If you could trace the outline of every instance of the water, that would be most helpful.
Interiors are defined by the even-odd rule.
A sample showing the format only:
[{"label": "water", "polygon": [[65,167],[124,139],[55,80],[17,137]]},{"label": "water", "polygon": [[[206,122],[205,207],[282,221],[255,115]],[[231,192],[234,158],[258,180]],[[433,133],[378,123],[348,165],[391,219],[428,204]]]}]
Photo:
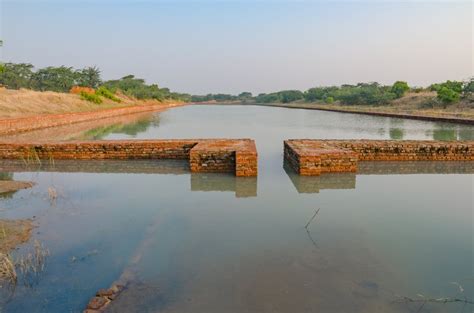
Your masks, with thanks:
[{"label": "water", "polygon": [[[473,312],[474,305],[459,303],[398,303],[401,295],[415,299],[448,297],[473,300],[474,296],[473,165],[469,163],[363,163],[358,174],[334,174],[317,177],[300,177],[283,167],[282,140],[292,138],[474,139],[474,127],[327,112],[246,106],[188,106],[145,117],[126,125],[102,126],[68,137],[86,139],[159,138],[252,138],[256,140],[259,156],[259,178],[239,178],[226,174],[190,174],[184,162],[154,161],[132,162],[56,162],[53,170],[46,164],[39,170],[10,163],[8,169],[17,180],[34,180],[37,185],[0,201],[0,218],[34,218],[38,227],[33,235],[52,251],[46,269],[33,288],[19,286],[13,298],[3,306],[4,312],[81,312],[97,290],[118,281],[125,281],[131,285],[111,308],[113,312],[390,312]],[[54,202],[47,197],[50,186],[57,189],[58,197]]]}]

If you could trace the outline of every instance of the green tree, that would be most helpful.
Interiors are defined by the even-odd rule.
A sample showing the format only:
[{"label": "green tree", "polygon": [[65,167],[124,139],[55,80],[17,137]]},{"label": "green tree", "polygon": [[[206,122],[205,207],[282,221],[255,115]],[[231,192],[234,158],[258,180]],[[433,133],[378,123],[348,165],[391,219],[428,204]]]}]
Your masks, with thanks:
[{"label": "green tree", "polygon": [[463,92],[465,95],[469,94],[473,94],[474,92],[474,77],[469,80],[469,81],[465,83],[463,88]]},{"label": "green tree", "polygon": [[400,81],[396,81],[391,88],[391,92],[395,94],[396,96],[396,98],[401,98],[410,88],[407,83],[408,82]]},{"label": "green tree", "polygon": [[60,66],[62,67],[49,67],[41,69],[34,73],[31,78],[32,82],[31,82],[33,89],[41,91],[67,92],[75,85],[76,81],[76,74],[72,67]]},{"label": "green tree", "polygon": [[252,93],[250,92],[244,92],[240,93],[237,97],[240,101],[244,102],[244,103],[252,99],[253,97]]},{"label": "green tree", "polygon": [[102,82],[101,83],[101,78],[100,76],[101,72],[98,68],[94,66],[95,67],[87,67],[81,70],[76,71],[76,84],[82,87],[89,87],[95,89],[99,87]]},{"label": "green tree", "polygon": [[0,84],[10,89],[29,88],[30,86],[30,80],[33,73],[32,68],[33,70],[33,65],[26,63],[14,64],[16,63],[6,63],[1,67],[4,68],[0,72]]}]

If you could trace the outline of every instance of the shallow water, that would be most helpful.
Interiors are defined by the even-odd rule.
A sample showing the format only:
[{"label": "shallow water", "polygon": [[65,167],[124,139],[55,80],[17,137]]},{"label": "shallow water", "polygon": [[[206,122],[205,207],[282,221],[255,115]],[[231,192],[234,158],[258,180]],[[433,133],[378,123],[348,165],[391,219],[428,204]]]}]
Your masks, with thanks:
[{"label": "shallow water", "polygon": [[[103,126],[81,133],[78,138],[108,139],[131,138],[206,138],[223,137],[256,139],[259,156],[259,178],[239,178],[226,174],[190,174],[184,162],[156,161],[124,162],[61,162],[26,167],[22,164],[2,164],[2,171],[14,172],[14,179],[36,181],[36,186],[0,200],[0,218],[34,218],[38,227],[33,235],[51,251],[46,269],[32,288],[19,286],[14,295],[3,307],[4,312],[81,312],[98,289],[105,288],[118,281],[128,283],[129,287],[109,310],[114,312],[418,312],[473,312],[474,305],[459,303],[444,304],[395,302],[403,295],[415,299],[449,297],[474,299],[473,165],[468,163],[363,163],[358,174],[335,174],[316,177],[299,177],[283,166],[282,141],[289,138],[341,138],[428,139],[453,140],[474,138],[474,127],[328,112],[247,106],[189,106],[170,110],[122,127]],[[52,201],[47,196],[51,187],[57,190],[58,198]]]}]

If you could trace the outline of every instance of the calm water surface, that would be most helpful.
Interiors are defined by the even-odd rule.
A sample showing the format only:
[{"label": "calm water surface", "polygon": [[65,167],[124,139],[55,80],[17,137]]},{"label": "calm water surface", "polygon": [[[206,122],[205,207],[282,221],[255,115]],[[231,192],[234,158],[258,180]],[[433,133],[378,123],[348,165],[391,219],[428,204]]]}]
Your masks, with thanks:
[{"label": "calm water surface", "polygon": [[[300,177],[283,167],[282,140],[292,138],[339,138],[428,139],[451,140],[474,139],[474,127],[327,112],[246,106],[189,106],[142,118],[129,124],[120,123],[91,129],[70,135],[68,139],[179,138],[248,137],[256,140],[259,154],[259,178],[238,178],[225,174],[190,174],[185,163],[164,161],[122,162],[60,162],[26,167],[21,164],[2,164],[2,171],[14,172],[14,180],[34,180],[38,185],[0,200],[0,218],[36,218],[34,238],[42,242],[51,252],[46,269],[32,287],[18,286],[12,298],[1,296],[3,312],[81,312],[97,290],[118,282],[130,284],[128,288],[111,308],[110,312],[195,312],[199,313],[256,312],[473,312],[474,305],[459,303],[444,304],[398,301],[405,296],[414,299],[449,297],[474,300],[473,164],[464,163],[393,163],[363,164],[358,174],[336,174],[317,177]],[[48,196],[48,188],[54,188],[59,196],[53,202]],[[27,246],[17,251],[17,255],[27,252]]]}]

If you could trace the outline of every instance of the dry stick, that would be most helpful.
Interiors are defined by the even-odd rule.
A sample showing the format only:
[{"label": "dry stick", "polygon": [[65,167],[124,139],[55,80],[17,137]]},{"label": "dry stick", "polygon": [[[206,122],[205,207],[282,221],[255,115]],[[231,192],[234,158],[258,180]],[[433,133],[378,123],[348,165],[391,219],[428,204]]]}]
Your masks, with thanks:
[{"label": "dry stick", "polygon": [[305,226],[306,231],[309,238],[313,245],[317,248],[318,248],[318,246],[315,241],[312,237],[310,232],[308,228],[311,223],[319,212],[320,211],[319,207],[315,212],[311,219],[308,222]]},{"label": "dry stick", "polygon": [[403,298],[395,301],[393,302],[405,303],[409,303],[407,302],[413,303],[422,302],[441,303],[445,304],[446,303],[462,303],[474,305],[474,301],[466,299],[454,298],[440,298],[434,299],[436,298],[422,299],[414,299],[407,297],[401,297]]},{"label": "dry stick", "polygon": [[309,220],[305,227],[307,230],[308,228],[308,227],[310,224],[314,219],[319,212],[321,210],[318,208],[315,212],[311,219]]}]

